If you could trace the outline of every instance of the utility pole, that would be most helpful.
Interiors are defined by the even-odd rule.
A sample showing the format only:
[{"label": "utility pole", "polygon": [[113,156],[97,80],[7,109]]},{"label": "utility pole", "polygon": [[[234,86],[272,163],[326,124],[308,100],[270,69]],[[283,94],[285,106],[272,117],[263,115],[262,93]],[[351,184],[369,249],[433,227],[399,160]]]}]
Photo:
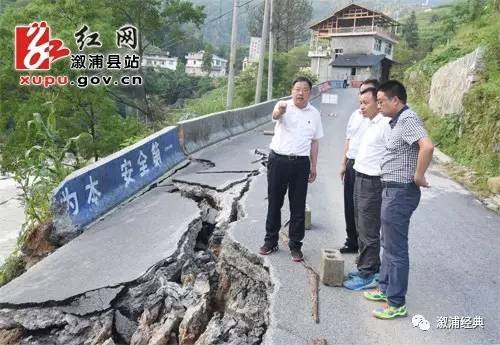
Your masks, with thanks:
[{"label": "utility pole", "polygon": [[258,71],[255,98],[255,104],[260,103],[262,86],[263,71],[264,65],[264,58],[266,45],[266,41],[268,33],[268,23],[269,1],[265,0],[265,5],[262,31],[260,51]]},{"label": "utility pole", "polygon": [[236,53],[237,41],[237,18],[238,4],[238,0],[233,0],[233,8],[232,27],[231,40],[230,57],[229,66],[228,85],[226,105],[226,109],[228,110],[232,108],[232,104],[234,91],[234,81]]},{"label": "utility pole", "polygon": [[274,41],[273,32],[273,4],[274,0],[269,0],[270,2],[269,25],[269,47],[268,70],[268,78],[267,95],[267,99],[268,101],[272,99],[273,97],[273,60],[273,45]]}]

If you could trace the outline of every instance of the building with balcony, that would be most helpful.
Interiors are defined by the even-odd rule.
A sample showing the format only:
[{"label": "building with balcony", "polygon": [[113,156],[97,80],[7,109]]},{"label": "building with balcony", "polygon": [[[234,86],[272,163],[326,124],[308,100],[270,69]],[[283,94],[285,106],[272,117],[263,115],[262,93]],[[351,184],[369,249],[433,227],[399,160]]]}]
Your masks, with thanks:
[{"label": "building with balcony", "polygon": [[144,54],[141,60],[141,64],[143,67],[164,68],[172,70],[176,70],[178,59],[177,57],[169,57],[169,53],[160,53],[156,54]]},{"label": "building with balcony", "polygon": [[350,85],[357,86],[362,81],[369,78],[376,78],[382,81],[389,79],[390,68],[393,62],[394,50],[395,46],[398,42],[397,31],[399,23],[386,15],[360,6],[352,4],[315,23],[309,27],[312,31],[309,55],[311,59],[311,69],[318,77],[319,82],[330,80],[347,80]]},{"label": "building with balcony", "polygon": [[[185,70],[187,74],[195,76],[205,76],[208,74],[202,70],[204,50],[198,52],[194,53],[189,53],[186,57],[186,68]],[[217,56],[218,55],[212,54],[212,65],[211,70],[209,74],[210,77],[222,77],[226,75],[226,73],[228,62],[227,60]]]}]

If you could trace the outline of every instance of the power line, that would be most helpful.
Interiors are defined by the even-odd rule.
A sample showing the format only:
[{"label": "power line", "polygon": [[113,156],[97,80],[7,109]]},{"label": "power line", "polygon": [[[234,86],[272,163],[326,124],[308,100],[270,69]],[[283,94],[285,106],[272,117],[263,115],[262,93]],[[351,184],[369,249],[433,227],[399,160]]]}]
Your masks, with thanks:
[{"label": "power line", "polygon": [[[165,43],[160,47],[163,49],[167,49],[184,40],[185,39],[174,38],[169,41]],[[206,25],[212,23],[229,14],[233,11],[232,9],[216,17],[212,18],[203,24]],[[239,8],[244,6],[256,0],[248,0],[248,1],[238,6]],[[254,8],[260,5],[261,5],[262,1],[261,2],[251,7],[247,7],[247,12],[248,12],[250,8]]]},{"label": "power line", "polygon": [[[204,23],[205,25],[217,20],[233,12],[232,8],[231,10],[228,11],[218,16],[211,19]],[[256,0],[250,0],[242,4],[238,5],[238,8],[242,7]]]}]

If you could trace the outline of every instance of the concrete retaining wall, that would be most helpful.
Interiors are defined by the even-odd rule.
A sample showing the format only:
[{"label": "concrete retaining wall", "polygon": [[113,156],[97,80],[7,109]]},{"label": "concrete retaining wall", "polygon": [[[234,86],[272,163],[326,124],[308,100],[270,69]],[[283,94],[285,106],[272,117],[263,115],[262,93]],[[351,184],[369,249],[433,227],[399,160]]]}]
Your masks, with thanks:
[{"label": "concrete retaining wall", "polygon": [[95,163],[78,170],[67,176],[53,193],[51,206],[53,210],[56,228],[64,232],[79,231],[83,227],[131,196],[158,178],[185,158],[184,154],[179,144],[178,131],[177,127],[168,127],[133,145],[104,158]]},{"label": "concrete retaining wall", "polygon": [[344,82],[344,80],[331,80],[329,83],[331,88],[343,88]]},{"label": "concrete retaining wall", "polygon": [[191,154],[201,149],[225,139],[252,129],[270,120],[270,115],[276,101],[273,100],[248,107],[206,115],[198,118],[182,121],[178,123],[179,133],[181,144],[187,154]]},{"label": "concrete retaining wall", "polygon": [[[191,154],[215,143],[250,130],[271,120],[271,113],[277,100],[272,100],[262,103],[242,108],[210,114],[196,118],[179,122],[178,125],[181,144],[186,154]],[[313,86],[311,93],[311,101],[320,96],[322,91],[319,86]],[[292,97],[288,96],[279,100],[287,100]]]},{"label": "concrete retaining wall", "polygon": [[[174,166],[186,158],[186,154],[190,154],[220,141],[255,128],[271,120],[271,112],[277,100],[273,100],[252,106],[211,114],[193,119],[179,122],[177,127],[168,127],[125,149],[119,151],[95,163],[73,172],[54,190],[51,203],[56,231],[54,236],[56,241],[63,243],[75,236],[89,224],[163,175]],[[319,97],[322,91],[318,86],[314,86],[311,92],[311,101]],[[286,97],[281,100],[291,99]]]}]

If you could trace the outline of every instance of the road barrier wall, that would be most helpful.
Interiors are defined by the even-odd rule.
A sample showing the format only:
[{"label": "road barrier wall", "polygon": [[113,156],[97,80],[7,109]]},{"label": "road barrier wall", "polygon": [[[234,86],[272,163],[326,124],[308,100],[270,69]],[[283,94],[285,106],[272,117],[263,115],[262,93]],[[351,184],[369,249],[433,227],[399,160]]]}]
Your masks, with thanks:
[{"label": "road barrier wall", "polygon": [[210,114],[196,118],[179,122],[178,125],[181,144],[187,154],[191,154],[215,143],[255,128],[269,121],[272,110],[276,101],[272,100],[252,106]]},{"label": "road barrier wall", "polygon": [[176,127],[170,126],[128,147],[74,172],[65,178],[54,191],[51,203],[56,227],[61,226],[69,228],[73,231],[78,231],[123,201],[127,199],[157,179],[178,163],[185,159],[185,155],[179,144],[178,131]]},{"label": "road barrier wall", "polygon": [[[237,109],[215,113],[180,122],[176,126],[168,127],[128,147],[74,172],[65,178],[53,192],[51,203],[56,231],[62,234],[61,237],[73,237],[98,218],[152,183],[191,154],[213,144],[253,129],[269,121],[276,99],[255,105]],[[323,91],[315,85],[311,91],[311,101],[319,97]],[[286,97],[279,100],[288,100],[292,97]]]}]

